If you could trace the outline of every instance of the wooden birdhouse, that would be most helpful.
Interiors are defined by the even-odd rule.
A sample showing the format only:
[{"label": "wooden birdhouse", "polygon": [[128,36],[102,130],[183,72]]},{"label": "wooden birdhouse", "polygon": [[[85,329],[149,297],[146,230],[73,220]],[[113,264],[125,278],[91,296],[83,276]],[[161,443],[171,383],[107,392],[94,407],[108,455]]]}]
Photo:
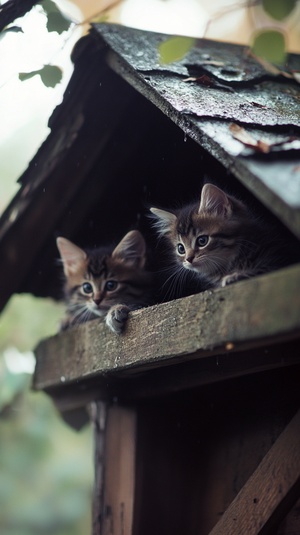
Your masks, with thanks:
[{"label": "wooden birdhouse", "polygon": [[[298,535],[300,531],[300,265],[296,263],[283,269],[222,288],[190,295],[131,313],[125,333],[117,337],[98,319],[43,340],[36,349],[37,363],[33,388],[46,391],[64,412],[87,406],[95,430],[95,483],[93,503],[93,535],[209,535]],[[147,206],[179,206],[194,199],[206,178],[249,201],[263,216],[274,217],[300,249],[300,144],[299,84],[291,78],[271,75],[240,46],[199,39],[183,59],[166,65],[159,62],[159,45],[169,36],[100,23],[77,44],[73,56],[75,69],[61,105],[56,108],[50,120],[50,134],[21,178],[21,188],[0,221],[1,279],[7,281],[2,293],[2,307],[14,291],[58,298],[61,292],[55,238],[59,234],[81,245],[91,246],[120,238],[130,227],[143,230],[151,247],[156,240],[147,217]],[[300,71],[300,57],[292,54],[287,70]]]}]

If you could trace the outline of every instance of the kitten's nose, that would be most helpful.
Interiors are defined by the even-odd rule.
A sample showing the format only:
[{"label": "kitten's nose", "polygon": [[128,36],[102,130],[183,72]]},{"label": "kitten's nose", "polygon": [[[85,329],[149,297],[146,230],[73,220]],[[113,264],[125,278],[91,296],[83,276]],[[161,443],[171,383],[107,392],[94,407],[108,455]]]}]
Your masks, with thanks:
[{"label": "kitten's nose", "polygon": [[95,298],[97,299],[93,299],[94,303],[98,306],[100,304],[101,300],[101,298]]},{"label": "kitten's nose", "polygon": [[190,255],[186,257],[186,261],[192,264],[192,263],[194,259],[195,255],[191,254]]}]

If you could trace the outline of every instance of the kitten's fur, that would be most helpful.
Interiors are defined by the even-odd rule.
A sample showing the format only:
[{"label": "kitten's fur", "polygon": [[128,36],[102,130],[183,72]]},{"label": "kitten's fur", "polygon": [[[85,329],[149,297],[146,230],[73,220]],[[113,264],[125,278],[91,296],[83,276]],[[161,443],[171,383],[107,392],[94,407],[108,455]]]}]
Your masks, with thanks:
[{"label": "kitten's fur", "polygon": [[66,317],[61,328],[65,329],[70,326],[100,317],[106,316],[106,323],[113,332],[119,334],[123,331],[129,311],[151,304],[151,291],[152,277],[150,273],[145,270],[146,256],[146,248],[144,239],[139,231],[135,230],[126,234],[120,242],[114,249],[101,247],[93,250],[84,250],[63,237],[57,238],[57,244],[63,264],[65,280]]},{"label": "kitten's fur", "polygon": [[200,202],[186,206],[178,211],[171,212],[155,208],[150,208],[156,219],[156,224],[159,234],[166,237],[175,255],[178,274],[186,270],[195,274],[197,279],[202,281],[202,289],[224,286],[231,283],[278,268],[286,264],[285,250],[287,243],[278,235],[276,230],[252,213],[245,204],[211,184],[205,184],[201,193]]}]

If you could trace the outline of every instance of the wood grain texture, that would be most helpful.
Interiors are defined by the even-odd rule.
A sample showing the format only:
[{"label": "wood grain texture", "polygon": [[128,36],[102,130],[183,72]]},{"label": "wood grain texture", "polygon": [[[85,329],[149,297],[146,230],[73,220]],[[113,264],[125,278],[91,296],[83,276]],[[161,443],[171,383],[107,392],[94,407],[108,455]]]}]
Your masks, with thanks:
[{"label": "wood grain texture", "polygon": [[105,460],[104,456],[105,448],[105,440],[108,406],[102,402],[93,402],[90,406],[90,417],[93,428],[94,440],[94,481],[92,515],[92,530],[93,535],[101,535],[104,501],[104,480]]},{"label": "wood grain texture", "polygon": [[36,350],[37,363],[34,381],[35,388],[42,389],[65,385],[99,376],[103,377],[107,374],[134,373],[168,364],[176,364],[194,359],[270,344],[300,337],[300,269],[299,265],[273,273],[238,283],[226,288],[214,291],[209,291],[131,313],[125,333],[119,337],[111,333],[101,320],[92,321],[55,336],[40,343]]},{"label": "wood grain texture", "polygon": [[[133,518],[135,475],[136,423],[136,415],[134,410],[117,407],[112,407],[108,410],[105,442],[104,487],[104,498],[102,519],[100,535],[131,535],[133,528]],[[93,535],[99,535],[96,531]]]},{"label": "wood grain texture", "polygon": [[222,518],[212,530],[209,535],[239,535],[243,534],[254,535],[273,533],[274,525],[279,519],[278,514],[281,507],[283,516],[299,495],[300,473],[300,410],[276,441],[252,475],[225,512]]}]

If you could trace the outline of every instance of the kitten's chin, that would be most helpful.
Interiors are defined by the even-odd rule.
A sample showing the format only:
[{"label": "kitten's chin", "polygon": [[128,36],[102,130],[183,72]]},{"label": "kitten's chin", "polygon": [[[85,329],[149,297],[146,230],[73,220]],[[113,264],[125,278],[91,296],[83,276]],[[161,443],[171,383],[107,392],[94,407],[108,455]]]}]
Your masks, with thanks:
[{"label": "kitten's chin", "polygon": [[189,271],[196,275],[200,278],[207,283],[211,284],[215,284],[218,283],[221,277],[219,273],[215,273],[210,270],[205,269],[204,266],[196,266],[189,263],[183,263],[183,266]]},{"label": "kitten's chin", "polygon": [[202,270],[199,270],[201,269],[195,266],[190,263],[183,263],[183,267],[189,271],[193,271],[191,272],[196,273],[200,275],[202,274]]}]

